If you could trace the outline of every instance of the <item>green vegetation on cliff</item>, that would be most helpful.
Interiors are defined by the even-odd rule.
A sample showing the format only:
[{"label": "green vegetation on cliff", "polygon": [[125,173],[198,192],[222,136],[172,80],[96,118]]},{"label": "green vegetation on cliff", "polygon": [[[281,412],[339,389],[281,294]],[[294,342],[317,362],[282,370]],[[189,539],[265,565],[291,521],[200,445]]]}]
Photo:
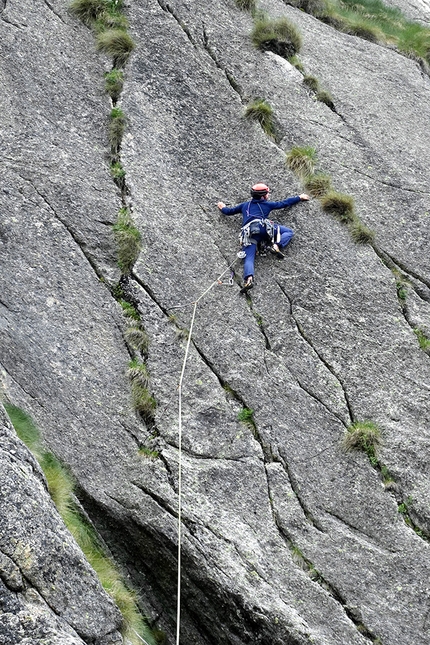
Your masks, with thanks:
[{"label": "green vegetation on cliff", "polygon": [[117,568],[110,558],[95,529],[83,514],[75,494],[75,484],[72,476],[62,463],[50,452],[43,447],[39,431],[30,416],[21,409],[13,405],[5,404],[5,408],[18,436],[27,446],[37,460],[43,471],[47,481],[49,492],[56,506],[68,529],[75,539],[90,564],[97,574],[104,589],[112,598],[122,613],[124,623],[122,632],[125,639],[133,645],[139,645],[144,637],[148,645],[155,645],[155,641],[151,632],[138,608],[137,601],[137,594],[124,583],[121,575]]},{"label": "green vegetation on cliff", "polygon": [[283,0],[288,4],[301,9],[341,31],[374,42],[378,42],[397,47],[400,52],[408,56],[430,63],[430,29],[420,24],[407,19],[398,8],[386,5],[380,0]]}]

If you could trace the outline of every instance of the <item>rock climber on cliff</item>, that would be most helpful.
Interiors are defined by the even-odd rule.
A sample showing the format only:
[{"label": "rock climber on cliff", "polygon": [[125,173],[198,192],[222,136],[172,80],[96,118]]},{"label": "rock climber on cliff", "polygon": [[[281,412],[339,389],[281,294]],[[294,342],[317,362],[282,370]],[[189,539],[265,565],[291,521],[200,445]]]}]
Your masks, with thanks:
[{"label": "rock climber on cliff", "polygon": [[269,187],[262,183],[257,183],[251,187],[251,200],[229,208],[222,202],[218,202],[218,207],[224,215],[232,215],[242,212],[242,225],[240,239],[245,256],[244,265],[244,285],[240,293],[247,293],[254,285],[254,265],[258,242],[264,241],[270,244],[270,251],[282,259],[284,255],[281,250],[289,243],[294,234],[292,230],[268,219],[269,214],[271,210],[289,207],[301,201],[309,201],[309,196],[305,194],[287,198],[282,201],[269,201]]}]

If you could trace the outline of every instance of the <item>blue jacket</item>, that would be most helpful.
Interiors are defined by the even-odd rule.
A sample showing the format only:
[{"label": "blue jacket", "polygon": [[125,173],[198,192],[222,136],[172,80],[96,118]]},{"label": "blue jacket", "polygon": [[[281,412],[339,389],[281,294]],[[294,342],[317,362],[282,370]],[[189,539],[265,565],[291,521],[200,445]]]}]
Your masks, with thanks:
[{"label": "blue jacket", "polygon": [[290,197],[278,202],[256,199],[241,203],[232,207],[222,207],[221,212],[226,215],[233,215],[242,212],[242,226],[255,219],[266,219],[268,216],[271,210],[289,207],[301,201],[299,196],[294,197]]}]

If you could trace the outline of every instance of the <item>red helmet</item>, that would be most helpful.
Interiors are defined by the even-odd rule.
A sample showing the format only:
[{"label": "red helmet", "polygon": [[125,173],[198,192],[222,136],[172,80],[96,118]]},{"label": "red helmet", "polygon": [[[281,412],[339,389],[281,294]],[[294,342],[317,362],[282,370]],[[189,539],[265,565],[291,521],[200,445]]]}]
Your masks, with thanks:
[{"label": "red helmet", "polygon": [[254,185],[253,185],[251,189],[251,196],[255,198],[260,198],[268,194],[269,192],[269,187],[266,185],[262,183],[258,183]]}]

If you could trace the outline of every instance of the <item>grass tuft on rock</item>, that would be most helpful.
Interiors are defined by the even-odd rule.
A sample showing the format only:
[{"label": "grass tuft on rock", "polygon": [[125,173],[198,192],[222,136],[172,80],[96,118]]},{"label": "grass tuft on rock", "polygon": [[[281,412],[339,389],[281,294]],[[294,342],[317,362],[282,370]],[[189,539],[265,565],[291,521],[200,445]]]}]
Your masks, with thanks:
[{"label": "grass tuft on rock", "polygon": [[332,190],[331,176],[321,173],[316,173],[306,177],[304,181],[304,185],[305,189],[312,197],[319,198],[323,197],[326,193]]},{"label": "grass tuft on rock", "polygon": [[138,412],[147,420],[152,420],[156,404],[155,399],[151,395],[147,387],[143,386],[138,379],[133,379],[131,383],[131,391],[133,407]]},{"label": "grass tuft on rock", "polygon": [[286,3],[318,18],[324,16],[327,12],[327,2],[324,0],[290,0]]},{"label": "grass tuft on rock", "polygon": [[295,55],[300,51],[302,44],[302,39],[300,33],[294,24],[284,17],[276,19],[271,19],[266,16],[260,16],[255,22],[251,37],[253,44],[262,51],[270,51],[283,57],[288,59]]},{"label": "grass tuft on rock", "polygon": [[373,42],[384,42],[391,46],[396,46],[399,51],[418,60],[422,59],[430,64],[430,29],[424,25],[408,20],[397,7],[393,7],[385,4],[380,0],[332,0],[327,6],[327,11],[322,19],[341,31],[352,34]]},{"label": "grass tuft on rock", "polygon": [[401,274],[396,272],[394,274],[396,278],[396,290],[398,299],[402,307],[404,306],[407,298],[408,288],[408,281]]},{"label": "grass tuft on rock", "polygon": [[237,7],[242,10],[249,11],[252,13],[256,10],[256,0],[235,0],[236,2]]},{"label": "grass tuft on rock", "polygon": [[126,341],[135,351],[139,352],[143,355],[147,355],[149,344],[149,338],[146,332],[141,325],[134,325],[125,329],[124,336]]},{"label": "grass tuft on rock", "polygon": [[418,328],[417,327],[414,331],[417,337],[419,344],[420,348],[425,352],[430,355],[430,340],[422,329]]},{"label": "grass tuft on rock", "polygon": [[106,10],[108,5],[107,0],[73,0],[69,7],[72,13],[78,17],[84,24],[90,27],[101,17]]},{"label": "grass tuft on rock", "polygon": [[114,564],[107,555],[94,528],[82,514],[74,494],[75,484],[69,472],[53,454],[43,448],[40,438],[40,434],[30,416],[17,407],[6,403],[5,408],[18,436],[32,452],[39,463],[45,475],[51,496],[69,531],[78,544],[89,563],[96,573],[105,591],[110,595],[121,611],[123,620],[122,636],[132,645],[140,645],[143,637],[149,645],[156,645],[156,642],[137,606],[137,596],[135,592],[126,586]]},{"label": "grass tuft on rock", "polygon": [[117,260],[119,266],[124,276],[130,274],[131,270],[139,255],[141,248],[141,234],[134,225],[129,208],[121,208],[118,214],[117,222],[113,226],[113,230],[117,248]]},{"label": "grass tuft on rock", "polygon": [[352,197],[348,195],[334,191],[330,191],[321,198],[321,204],[324,211],[332,215],[342,222],[348,223],[354,221],[354,201]]},{"label": "grass tuft on rock", "polygon": [[328,106],[331,110],[335,110],[334,102],[332,97],[330,93],[326,90],[321,89],[317,91],[316,95],[316,99],[321,102]]},{"label": "grass tuft on rock", "polygon": [[319,91],[319,82],[317,78],[315,76],[311,75],[305,75],[303,79],[303,84],[304,84],[315,93]]},{"label": "grass tuft on rock", "polygon": [[263,99],[257,98],[245,108],[245,117],[251,120],[257,121],[268,136],[275,137],[275,127],[272,107]]},{"label": "grass tuft on rock", "polygon": [[118,101],[123,88],[124,80],[124,75],[122,70],[117,69],[113,69],[109,72],[106,72],[104,76],[105,80],[105,89],[111,98],[114,104]]},{"label": "grass tuft on rock", "polygon": [[121,163],[117,161],[112,163],[110,167],[110,172],[112,177],[119,187],[122,188],[124,187],[125,177],[126,173]]},{"label": "grass tuft on rock", "polygon": [[108,29],[97,34],[97,49],[109,56],[113,58],[114,67],[119,68],[123,67],[126,63],[135,46],[134,42],[130,35],[122,29]]},{"label": "grass tuft on rock", "polygon": [[370,24],[365,20],[359,18],[357,19],[351,19],[344,22],[344,26],[343,30],[350,34],[375,43],[379,42],[384,40],[384,34],[376,25],[374,26]]},{"label": "grass tuft on rock", "polygon": [[129,364],[127,374],[130,380],[138,382],[143,388],[148,388],[149,384],[149,373],[146,365],[137,359],[133,359]]},{"label": "grass tuft on rock", "polygon": [[355,450],[360,450],[366,453],[373,464],[373,466],[376,458],[376,449],[380,443],[381,437],[381,433],[377,425],[371,421],[367,420],[365,421],[358,421],[351,424],[347,429],[343,438],[343,447],[346,451]]},{"label": "grass tuft on rock", "polygon": [[302,73],[305,73],[305,69],[303,63],[302,63],[297,55],[294,55],[288,58],[288,62],[292,65]]},{"label": "grass tuft on rock", "polygon": [[286,159],[287,166],[300,177],[304,178],[313,174],[315,165],[317,160],[315,148],[309,146],[301,147],[296,146],[292,148],[290,152],[287,154]]},{"label": "grass tuft on rock", "polygon": [[145,446],[141,446],[138,451],[139,455],[140,455],[147,458],[148,459],[157,459],[159,456],[159,451],[155,450],[152,449]]},{"label": "grass tuft on rock", "polygon": [[116,158],[119,152],[126,124],[126,118],[123,112],[120,108],[115,107],[110,111],[109,132],[109,140],[111,148],[112,157]]},{"label": "grass tuft on rock", "polygon": [[375,233],[360,221],[358,217],[354,217],[354,218],[350,225],[349,229],[352,237],[355,242],[359,244],[367,244],[373,242],[375,237]]},{"label": "grass tuft on rock", "polygon": [[132,319],[136,321],[140,321],[140,316],[139,312],[134,305],[133,305],[127,301],[121,298],[118,301],[122,308],[125,316]]},{"label": "grass tuft on rock", "polygon": [[238,420],[249,424],[254,425],[254,421],[253,414],[254,413],[253,409],[248,408],[244,407],[239,412],[237,416]]}]

